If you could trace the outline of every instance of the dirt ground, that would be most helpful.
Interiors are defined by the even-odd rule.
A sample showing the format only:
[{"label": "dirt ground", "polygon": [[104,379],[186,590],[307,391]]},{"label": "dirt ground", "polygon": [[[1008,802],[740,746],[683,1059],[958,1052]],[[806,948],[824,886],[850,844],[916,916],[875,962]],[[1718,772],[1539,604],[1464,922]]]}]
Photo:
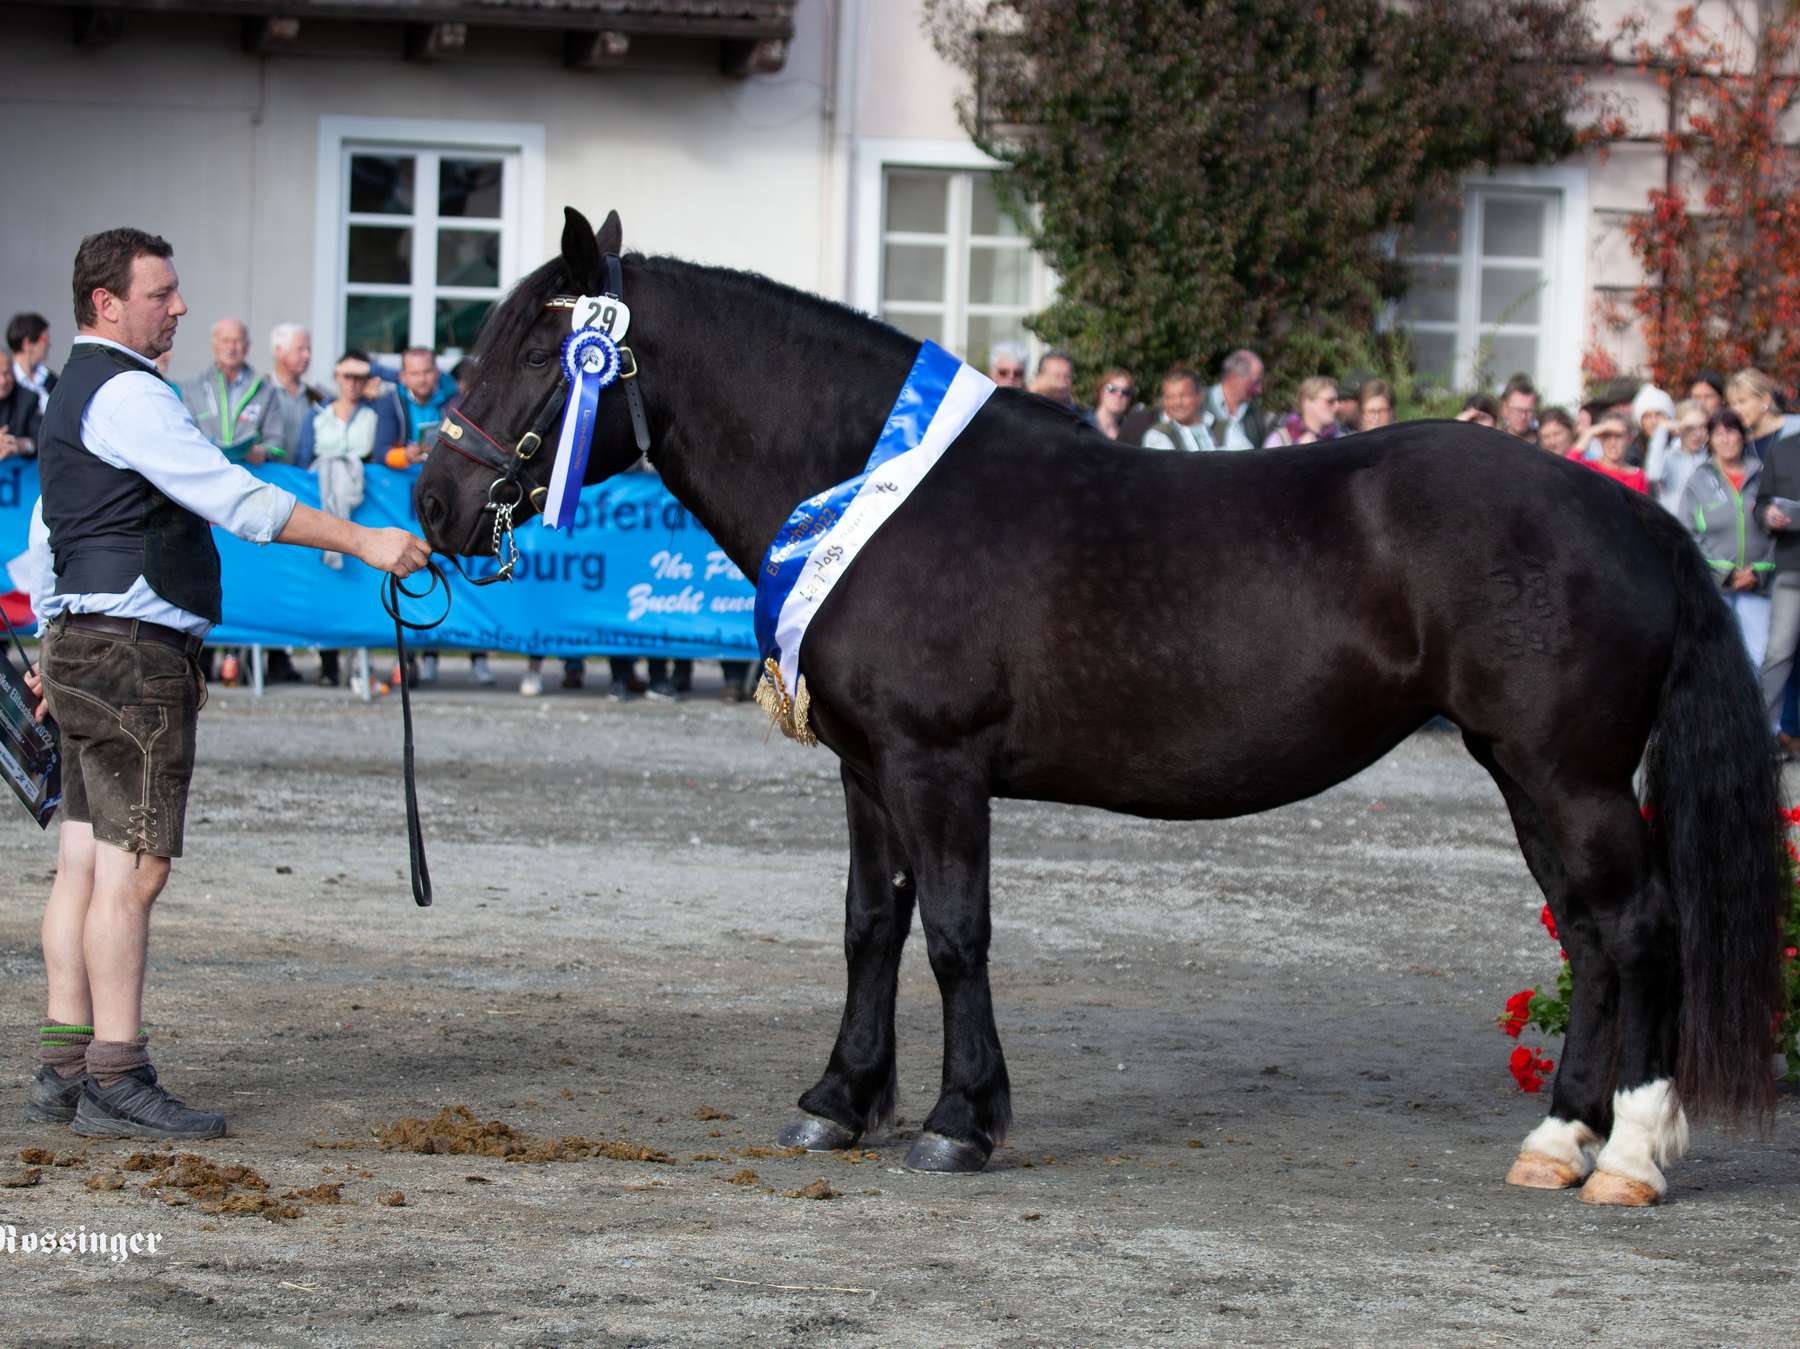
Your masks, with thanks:
[{"label": "dirt ground", "polygon": [[[1555,954],[1495,790],[1452,736],[1420,734],[1371,771],[1316,800],[1237,822],[1167,825],[1033,803],[996,805],[994,988],[1018,1114],[1011,1140],[979,1177],[911,1175],[898,1166],[936,1092],[941,1022],[921,937],[910,942],[900,998],[901,1120],[852,1157],[771,1154],[774,1134],[823,1065],[839,1017],[845,832],[834,759],[766,735],[756,708],[721,706],[711,665],[686,704],[611,703],[595,691],[518,698],[516,661],[494,691],[467,690],[449,659],[444,687],[418,700],[420,770],[438,904],[418,911],[407,891],[397,699],[364,706],[337,690],[218,691],[204,715],[187,850],[155,920],[147,1016],[163,1078],[188,1102],[230,1112],[230,1137],[190,1148],[213,1168],[19,1122],[42,997],[37,930],[53,847],[14,807],[0,813],[0,953],[15,1070],[0,1089],[0,1218],[19,1230],[162,1234],[156,1255],[0,1255],[0,1309],[8,1342],[842,1344],[1793,1344],[1800,1336],[1800,1138],[1791,1094],[1766,1141],[1701,1126],[1660,1210],[1600,1210],[1500,1181],[1545,1101],[1516,1090],[1494,1018],[1509,993],[1553,976]],[[486,1145],[573,1154],[550,1162],[383,1147],[378,1131],[455,1106],[512,1129]]]}]

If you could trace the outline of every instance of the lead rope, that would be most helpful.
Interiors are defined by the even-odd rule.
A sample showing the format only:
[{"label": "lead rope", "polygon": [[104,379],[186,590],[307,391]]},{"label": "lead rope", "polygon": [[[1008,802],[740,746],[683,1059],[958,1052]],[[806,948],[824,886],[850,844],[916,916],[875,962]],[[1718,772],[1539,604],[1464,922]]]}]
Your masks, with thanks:
[{"label": "lead rope", "polygon": [[[382,605],[395,622],[396,648],[403,715],[403,767],[412,893],[416,904],[423,908],[432,904],[432,888],[425,851],[416,787],[414,730],[410,702],[405,630],[423,631],[437,626],[448,615],[450,592],[445,576],[435,563],[428,561],[425,568],[430,574],[431,585],[422,591],[409,590],[392,574],[386,575],[381,588]],[[425,599],[441,586],[446,594],[444,613],[430,623],[406,621],[400,614],[400,598]]]}]

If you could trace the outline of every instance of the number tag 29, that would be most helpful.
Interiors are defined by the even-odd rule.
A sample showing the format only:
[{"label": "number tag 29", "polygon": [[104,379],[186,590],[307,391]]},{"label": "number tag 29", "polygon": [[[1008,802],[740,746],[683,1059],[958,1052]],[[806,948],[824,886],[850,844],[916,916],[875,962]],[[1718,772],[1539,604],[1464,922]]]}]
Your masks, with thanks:
[{"label": "number tag 29", "polygon": [[629,326],[631,313],[626,303],[616,296],[579,296],[572,310],[571,321],[572,332],[591,327],[603,331],[616,342],[624,338]]}]

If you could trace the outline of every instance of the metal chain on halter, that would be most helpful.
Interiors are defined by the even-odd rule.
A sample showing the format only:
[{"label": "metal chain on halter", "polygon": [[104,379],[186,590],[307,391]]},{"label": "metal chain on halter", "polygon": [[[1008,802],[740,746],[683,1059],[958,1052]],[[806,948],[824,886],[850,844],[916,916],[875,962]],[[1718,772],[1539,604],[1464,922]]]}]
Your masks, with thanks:
[{"label": "metal chain on halter", "polygon": [[[520,554],[516,541],[512,521],[512,515],[517,503],[495,503],[494,513],[495,517],[493,541],[494,558],[504,560],[490,581],[510,580]],[[502,550],[503,539],[505,546],[504,554]]]}]

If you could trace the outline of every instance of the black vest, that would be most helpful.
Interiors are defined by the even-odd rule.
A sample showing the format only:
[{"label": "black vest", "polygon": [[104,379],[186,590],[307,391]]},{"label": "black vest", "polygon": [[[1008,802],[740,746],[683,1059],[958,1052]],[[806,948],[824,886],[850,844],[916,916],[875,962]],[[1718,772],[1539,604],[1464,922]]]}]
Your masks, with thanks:
[{"label": "black vest", "polygon": [[52,393],[40,433],[38,463],[43,513],[53,550],[58,594],[127,592],[141,574],[161,599],[217,624],[221,611],[220,564],[208,522],[174,502],[137,472],[113,467],[94,455],[81,441],[81,424],[90,401],[104,383],[120,373],[155,371],[124,353],[100,343],[76,342]]}]

